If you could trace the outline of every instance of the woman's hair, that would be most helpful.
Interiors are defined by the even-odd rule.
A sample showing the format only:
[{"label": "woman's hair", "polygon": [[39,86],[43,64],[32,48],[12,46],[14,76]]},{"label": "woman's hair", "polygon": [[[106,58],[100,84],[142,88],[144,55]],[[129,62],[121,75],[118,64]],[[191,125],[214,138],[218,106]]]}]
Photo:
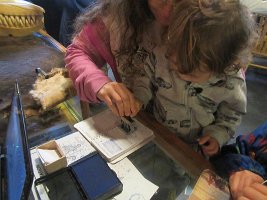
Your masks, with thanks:
[{"label": "woman's hair", "polygon": [[84,24],[90,22],[92,23],[102,17],[107,17],[110,24],[109,25],[115,21],[118,26],[119,24],[118,30],[120,30],[120,34],[122,38],[119,40],[124,41],[120,45],[119,52],[126,52],[133,53],[137,47],[139,42],[142,40],[143,29],[145,25],[154,19],[154,18],[149,8],[147,0],[97,0],[95,4],[87,8],[87,12],[86,12],[78,17],[75,23],[75,31],[74,35],[80,32]]},{"label": "woman's hair", "polygon": [[168,29],[167,44],[168,50],[166,55],[172,58],[175,64],[173,70],[177,71],[180,73],[187,74],[192,72],[197,68],[200,70],[208,70],[214,73],[220,74],[230,70],[238,70],[242,66],[246,66],[248,63],[248,59],[243,59],[249,57],[250,53],[249,49],[252,44],[252,39],[255,34],[255,26],[253,18],[247,8],[238,1],[240,0],[180,0],[174,5],[172,19]]}]

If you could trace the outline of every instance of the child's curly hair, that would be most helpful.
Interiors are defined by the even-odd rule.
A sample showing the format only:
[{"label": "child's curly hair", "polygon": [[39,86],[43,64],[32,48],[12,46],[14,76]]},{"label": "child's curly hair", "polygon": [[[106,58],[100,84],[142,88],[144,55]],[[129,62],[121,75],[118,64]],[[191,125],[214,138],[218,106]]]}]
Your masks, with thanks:
[{"label": "child's curly hair", "polygon": [[167,55],[173,57],[175,64],[173,70],[177,71],[180,73],[187,74],[192,72],[196,69],[203,69],[208,70],[216,74],[220,74],[230,70],[238,70],[242,67],[246,67],[250,57],[250,50],[255,33],[255,23],[252,15],[245,6],[241,4],[239,0],[177,0],[174,5],[172,19],[168,30],[167,43],[168,51]]}]

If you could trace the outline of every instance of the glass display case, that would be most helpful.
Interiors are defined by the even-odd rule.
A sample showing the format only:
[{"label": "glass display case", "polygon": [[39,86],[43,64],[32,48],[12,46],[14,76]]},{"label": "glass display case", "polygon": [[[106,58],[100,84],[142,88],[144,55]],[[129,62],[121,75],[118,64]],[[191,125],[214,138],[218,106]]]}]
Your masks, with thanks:
[{"label": "glass display case", "polygon": [[[105,109],[105,105],[88,105],[81,103],[76,96],[63,102],[48,111],[44,112],[39,110],[34,107],[34,103],[29,98],[29,92],[36,78],[35,68],[39,67],[46,71],[50,71],[54,67],[64,67],[63,60],[65,49],[46,33],[42,31],[31,36],[22,38],[6,38],[0,40],[0,47],[1,73],[1,85],[6,85],[0,89],[1,99],[1,115],[3,126],[4,127],[7,114],[8,101],[11,97],[10,91],[14,88],[8,85],[12,85],[16,78],[20,84],[28,131],[29,145],[33,148],[43,143],[52,139],[58,139],[75,132],[73,125],[82,120],[86,114],[91,116]],[[140,113],[136,118],[153,131],[155,135],[154,140],[128,156],[129,160],[145,179],[159,187],[151,199],[186,199],[189,197],[184,194],[186,187],[189,188],[194,186],[196,180],[204,169],[213,169],[207,160],[178,138],[167,129],[161,125],[147,113]],[[54,187],[54,192],[50,187],[50,193],[62,193],[60,187]],[[141,195],[133,196],[132,199],[147,199]],[[35,186],[32,187],[35,194],[32,198],[37,198]],[[1,128],[2,137],[4,134],[5,130]],[[57,184],[62,186],[61,179]],[[129,181],[139,181],[134,179]],[[12,78],[9,77],[12,73]]]}]

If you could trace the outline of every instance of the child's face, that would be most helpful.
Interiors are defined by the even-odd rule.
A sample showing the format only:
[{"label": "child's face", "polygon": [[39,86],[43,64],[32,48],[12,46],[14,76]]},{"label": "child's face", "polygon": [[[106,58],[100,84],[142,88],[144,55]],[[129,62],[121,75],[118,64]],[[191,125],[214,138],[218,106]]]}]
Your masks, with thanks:
[{"label": "child's face", "polygon": [[148,3],[149,7],[155,18],[158,23],[164,26],[168,26],[170,21],[171,13],[173,6],[173,0],[148,0]]},{"label": "child's face", "polygon": [[202,83],[208,81],[208,80],[211,76],[213,74],[210,70],[205,67],[196,68],[194,71],[188,74],[184,74],[180,73],[177,69],[177,65],[173,56],[172,55],[169,59],[170,63],[172,69],[176,69],[175,71],[178,77],[183,80],[195,83]]},{"label": "child's face", "polygon": [[180,79],[181,78],[183,80],[195,83],[202,83],[208,81],[209,77],[210,78],[212,74],[212,72],[205,70],[204,70],[197,69],[192,72],[193,73],[187,74],[182,74],[178,72],[177,73]]}]

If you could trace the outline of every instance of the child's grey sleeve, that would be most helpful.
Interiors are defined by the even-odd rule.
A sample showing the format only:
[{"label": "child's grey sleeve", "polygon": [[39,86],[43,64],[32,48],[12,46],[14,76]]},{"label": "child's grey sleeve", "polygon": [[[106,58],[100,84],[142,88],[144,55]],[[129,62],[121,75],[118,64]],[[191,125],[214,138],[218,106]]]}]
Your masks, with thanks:
[{"label": "child's grey sleeve", "polygon": [[143,77],[136,78],[135,81],[133,88],[133,92],[136,98],[140,100],[143,104],[144,109],[145,108],[150,100],[151,100],[152,96],[151,82],[148,76],[141,76]]},{"label": "child's grey sleeve", "polygon": [[247,100],[247,93],[245,81],[240,79],[235,82],[235,85],[234,90],[230,90],[229,89],[228,94],[224,94],[226,97],[224,101],[219,104],[217,111],[215,115],[215,122],[211,125],[204,127],[203,131],[204,135],[209,135],[216,139],[219,143],[221,147],[229,141],[231,137],[235,134],[236,128],[241,122],[242,114],[243,116],[246,112]]}]

